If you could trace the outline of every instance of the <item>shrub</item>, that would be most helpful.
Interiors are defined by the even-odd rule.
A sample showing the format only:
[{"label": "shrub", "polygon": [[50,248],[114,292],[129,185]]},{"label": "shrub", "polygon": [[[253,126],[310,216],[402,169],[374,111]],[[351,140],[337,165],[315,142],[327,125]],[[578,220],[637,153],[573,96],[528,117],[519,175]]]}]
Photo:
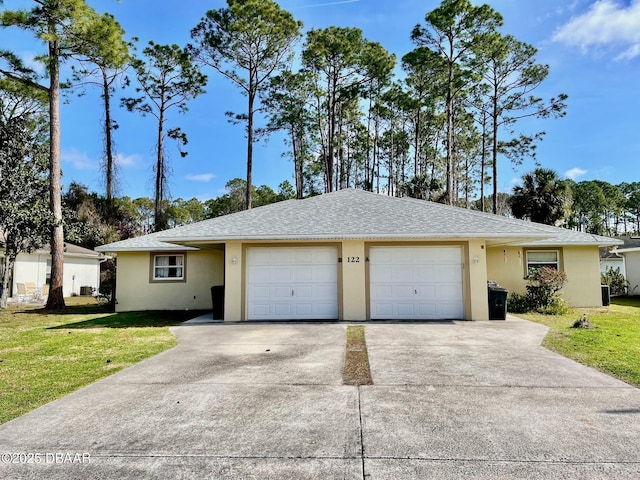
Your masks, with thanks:
[{"label": "shrub", "polygon": [[571,309],[566,303],[559,295],[554,295],[551,299],[549,303],[545,306],[537,309],[538,312],[547,315],[563,315],[571,313]]},{"label": "shrub", "polygon": [[508,297],[507,303],[508,307],[508,311],[514,313],[525,313],[530,310],[528,296],[516,293],[511,293]]},{"label": "shrub", "polygon": [[542,267],[529,274],[526,278],[529,283],[526,287],[529,303],[529,307],[534,310],[542,312],[542,310],[548,307],[552,309],[555,306],[554,301],[559,298],[558,293],[562,288],[566,282],[567,278],[565,273],[550,267]]},{"label": "shrub", "polygon": [[550,267],[544,267],[533,271],[525,278],[529,282],[526,287],[527,293],[523,295],[516,293],[511,293],[508,298],[508,310],[513,313],[522,313],[533,311],[548,315],[561,315],[569,313],[571,310],[558,293],[566,282],[566,274]]},{"label": "shrub", "polygon": [[620,271],[620,269],[618,268],[607,267],[604,273],[601,274],[601,283],[609,286],[612,295],[627,295],[629,285]]}]

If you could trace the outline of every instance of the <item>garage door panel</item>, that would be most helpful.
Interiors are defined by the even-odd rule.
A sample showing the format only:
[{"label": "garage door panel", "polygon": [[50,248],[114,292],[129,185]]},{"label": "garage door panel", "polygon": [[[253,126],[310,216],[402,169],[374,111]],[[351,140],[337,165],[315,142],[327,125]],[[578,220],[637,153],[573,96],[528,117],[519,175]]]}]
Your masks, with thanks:
[{"label": "garage door panel", "polygon": [[393,292],[395,289],[395,298],[413,298],[415,294],[413,285],[396,285],[394,289],[393,285],[391,289]]},{"label": "garage door panel", "polygon": [[335,303],[316,303],[312,306],[314,307],[313,318],[319,318],[317,319],[328,318],[333,318],[336,316]]},{"label": "garage door panel", "polygon": [[317,249],[312,251],[310,256],[308,252],[305,253],[306,258],[311,258],[313,264],[318,265],[326,264],[324,265],[334,265],[336,262],[337,254],[335,248],[325,248],[323,249]]},{"label": "garage door panel", "polygon": [[395,282],[412,282],[414,279],[414,267],[411,265],[405,265],[407,266],[401,265],[403,266],[394,266],[392,269],[392,273],[390,279]]},{"label": "garage door panel", "polygon": [[270,291],[271,291],[270,287],[265,286],[263,287],[253,287],[251,291],[252,296],[257,299],[262,298],[269,298],[270,296]]},{"label": "garage door panel", "polygon": [[320,266],[315,266],[311,272],[312,276],[311,280],[315,283],[336,283],[337,265],[322,265]]},{"label": "garage door panel", "polygon": [[337,249],[333,247],[254,247],[247,250],[247,318],[251,320],[256,319],[334,319],[338,318],[337,263]]},{"label": "garage door panel", "polygon": [[417,294],[421,299],[436,300],[440,297],[437,294],[437,285],[422,285],[416,288]]},{"label": "garage door panel", "polygon": [[453,302],[457,301],[462,300],[463,296],[459,285],[451,284],[453,285],[438,285],[436,288],[437,292],[436,296],[446,302]]},{"label": "garage door panel", "polygon": [[419,315],[425,318],[430,319],[436,318],[437,314],[437,308],[436,304],[432,303],[420,303],[418,307],[418,311]]},{"label": "garage door panel", "polygon": [[412,263],[416,264],[420,264],[427,265],[436,263],[438,256],[438,252],[434,251],[434,249],[414,248],[412,251],[413,258]]},{"label": "garage door panel", "polygon": [[381,279],[386,278],[390,279],[392,276],[392,267],[387,265],[372,264],[373,260],[371,260],[370,267],[370,278],[377,278]]},{"label": "garage door panel", "polygon": [[371,314],[372,318],[377,319],[393,318],[394,310],[394,304],[378,302],[374,305],[373,305]]},{"label": "garage door panel", "polygon": [[462,274],[460,265],[439,265],[434,267],[435,277],[439,283],[461,283],[462,279]]},{"label": "garage door panel", "polygon": [[461,252],[459,247],[451,247],[447,248],[440,248],[437,257],[436,256],[437,263],[441,263],[460,264],[461,256]]},{"label": "garage door panel", "polygon": [[414,281],[420,283],[427,283],[438,282],[440,279],[437,271],[434,267],[436,266],[433,265],[428,268],[422,265],[414,267]]},{"label": "garage door panel", "polygon": [[370,261],[369,270],[370,311],[372,319],[440,319],[463,318],[463,284],[462,251],[461,247],[441,247],[413,246],[411,247],[371,247],[369,257]]},{"label": "garage door panel", "polygon": [[314,298],[319,299],[333,299],[334,295],[335,295],[336,285],[332,284],[315,284],[312,292]]},{"label": "garage door panel", "polygon": [[281,317],[287,317],[291,315],[291,305],[288,303],[274,303],[273,306],[273,314],[274,314],[276,318]]},{"label": "garage door panel", "polygon": [[313,270],[308,267],[295,266],[297,267],[290,267],[291,273],[291,281],[295,283],[304,282],[313,282]]},{"label": "garage door panel", "polygon": [[291,293],[292,291],[291,287],[287,286],[275,286],[270,289],[269,297],[273,297],[281,299],[291,297]]},{"label": "garage door panel", "polygon": [[276,268],[271,268],[271,277],[270,281],[276,283],[291,283],[293,279],[292,272],[290,268],[282,267]]},{"label": "garage door panel", "polygon": [[463,311],[462,306],[458,303],[442,303],[437,305],[437,314],[438,318],[447,319],[460,319],[463,315]]},{"label": "garage door panel", "polygon": [[393,298],[393,286],[385,284],[380,284],[376,285],[371,285],[371,296],[380,299],[386,299]]},{"label": "garage door panel", "polygon": [[292,291],[294,291],[294,295],[298,299],[313,298],[313,292],[314,288],[310,285],[296,285],[292,287]]},{"label": "garage door panel", "polygon": [[270,304],[266,304],[254,303],[252,307],[252,314],[256,316],[265,315],[269,315],[271,310],[271,308]]},{"label": "garage door panel", "polygon": [[415,305],[412,303],[396,303],[396,309],[397,315],[401,317],[404,316],[415,316]]},{"label": "garage door panel", "polygon": [[293,306],[294,308],[295,316],[301,318],[313,316],[312,315],[314,311],[313,304],[309,303],[297,303]]},{"label": "garage door panel", "polygon": [[271,273],[270,269],[265,267],[254,266],[249,269],[249,275],[255,278],[255,282],[258,283],[266,282],[267,283],[271,281]]}]

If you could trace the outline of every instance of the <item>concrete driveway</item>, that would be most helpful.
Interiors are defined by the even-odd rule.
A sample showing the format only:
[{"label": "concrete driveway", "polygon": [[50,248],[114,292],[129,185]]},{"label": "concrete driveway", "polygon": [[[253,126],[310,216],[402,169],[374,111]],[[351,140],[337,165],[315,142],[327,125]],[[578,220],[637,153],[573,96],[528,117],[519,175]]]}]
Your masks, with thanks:
[{"label": "concrete driveway", "polygon": [[346,324],[218,324],[174,327],[180,345],[0,427],[0,452],[3,462],[32,460],[32,464],[0,463],[0,478],[119,478],[303,479],[616,478],[640,479],[640,390],[539,347],[547,328],[511,317],[507,322],[468,322],[417,324],[374,324],[365,326],[374,385],[361,388],[341,385]]}]

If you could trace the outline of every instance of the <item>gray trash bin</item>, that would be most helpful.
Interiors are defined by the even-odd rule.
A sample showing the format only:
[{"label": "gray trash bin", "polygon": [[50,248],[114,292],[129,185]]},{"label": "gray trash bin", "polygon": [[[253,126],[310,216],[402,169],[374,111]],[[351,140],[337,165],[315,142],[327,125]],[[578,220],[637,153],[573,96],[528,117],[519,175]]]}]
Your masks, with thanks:
[{"label": "gray trash bin", "polygon": [[213,310],[213,319],[216,320],[216,319],[223,320],[224,318],[224,286],[212,286],[211,289],[212,304]]},{"label": "gray trash bin", "polygon": [[508,290],[498,285],[493,284],[488,286],[489,316],[489,320],[506,320],[507,310],[507,300]]}]

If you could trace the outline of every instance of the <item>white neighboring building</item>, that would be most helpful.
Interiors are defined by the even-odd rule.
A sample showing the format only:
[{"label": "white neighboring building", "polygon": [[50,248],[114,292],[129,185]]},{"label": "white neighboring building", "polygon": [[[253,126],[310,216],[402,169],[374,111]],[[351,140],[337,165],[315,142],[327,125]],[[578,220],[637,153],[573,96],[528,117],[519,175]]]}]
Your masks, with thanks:
[{"label": "white neighboring building", "polygon": [[617,253],[621,254],[624,258],[626,279],[629,283],[629,295],[640,296],[640,238],[634,237],[625,242],[625,245],[617,249]]},{"label": "white neighboring building", "polygon": [[[64,274],[63,293],[64,297],[79,295],[91,295],[93,289],[98,290],[100,283],[100,264],[106,257],[100,253],[69,243],[65,243],[64,254]],[[17,296],[17,283],[33,282],[38,290],[50,282],[51,266],[51,258],[49,246],[43,248],[30,253],[20,253],[16,259],[14,267],[13,277],[10,282],[11,288],[10,298]],[[0,257],[4,256],[4,251],[0,249]]]},{"label": "white neighboring building", "polygon": [[617,270],[626,278],[625,257],[618,253],[617,250],[609,251],[608,247],[601,247],[600,264],[600,270],[602,274],[606,273],[607,269]]}]

